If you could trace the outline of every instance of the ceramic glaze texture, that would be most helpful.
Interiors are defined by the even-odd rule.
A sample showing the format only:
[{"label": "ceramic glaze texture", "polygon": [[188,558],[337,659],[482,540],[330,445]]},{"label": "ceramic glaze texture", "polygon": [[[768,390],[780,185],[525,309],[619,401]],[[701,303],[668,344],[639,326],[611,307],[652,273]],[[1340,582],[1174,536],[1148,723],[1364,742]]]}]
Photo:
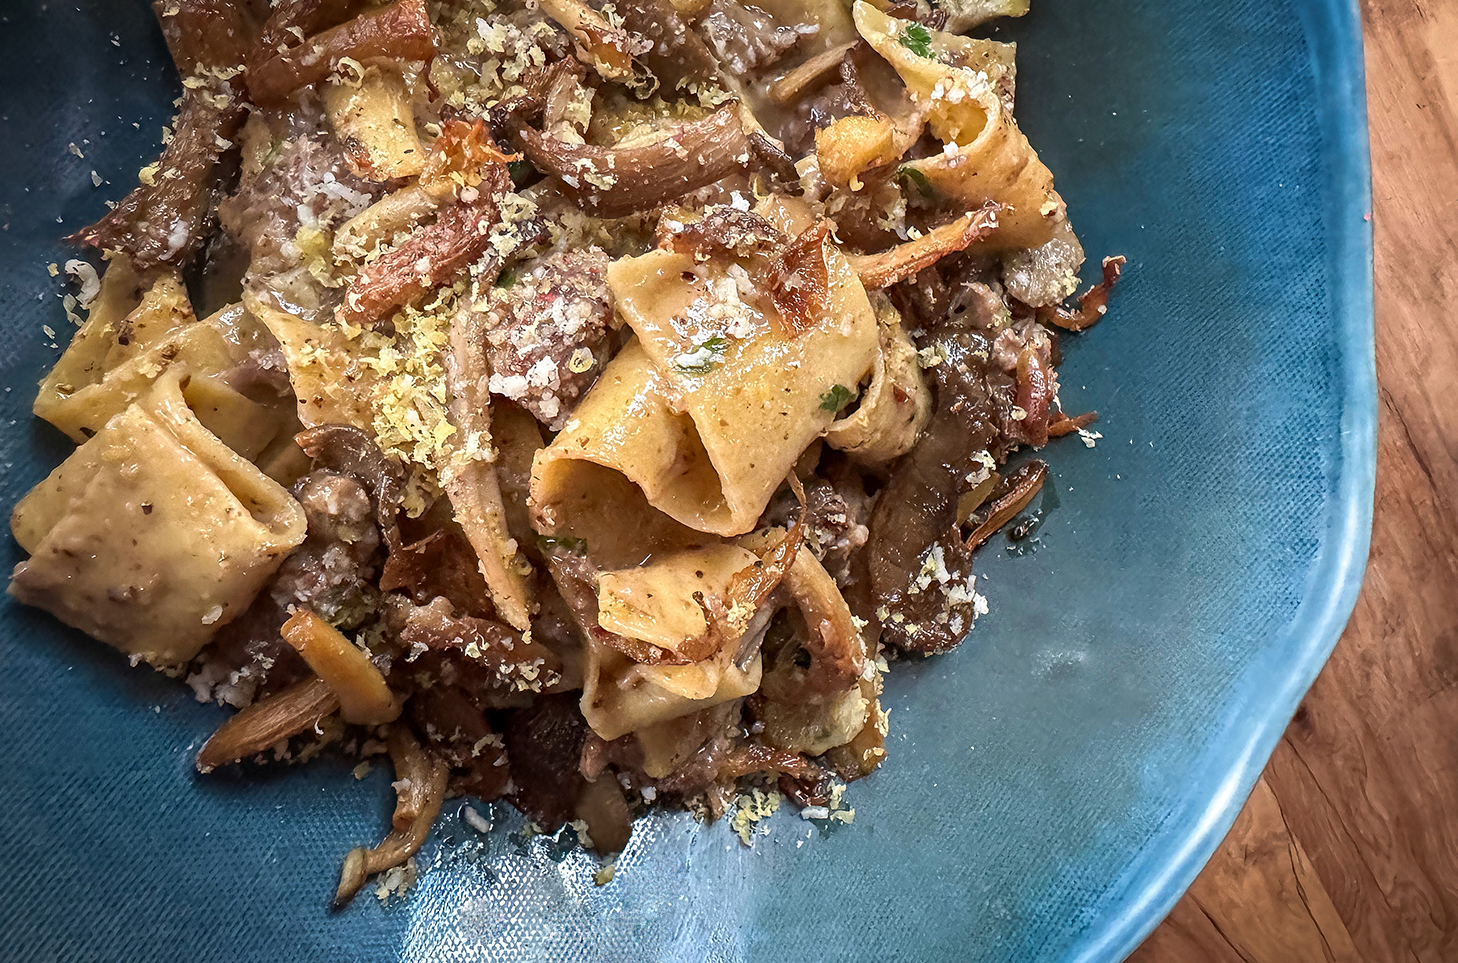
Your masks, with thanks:
[{"label": "ceramic glaze texture", "polygon": [[[409,960],[413,961],[1119,960],[1169,907],[1223,834],[1350,611],[1365,556],[1375,455],[1368,196],[1357,13],[1346,0],[1122,0],[1035,0],[1032,15],[994,35],[1019,42],[1018,117],[1053,172],[1091,256],[1122,252],[1130,261],[1107,322],[1066,342],[1065,407],[1101,410],[1097,448],[1066,439],[1046,453],[1055,471],[1035,544],[993,540],[976,566],[992,608],[962,649],[935,661],[898,663],[889,678],[890,762],[849,794],[856,821],[829,833],[784,811],[748,850],[722,825],[702,827],[681,813],[642,819],[608,886],[593,886],[594,859],[520,834],[517,817],[498,806],[495,831],[481,837],[449,802],[412,895],[383,907],[369,894],[338,915],[325,908],[343,851],[382,834],[391,801],[384,767],[356,782],[345,760],[196,777],[191,755],[224,715],[177,685],[6,599],[0,606],[0,755],[6,957],[31,961]],[[8,506],[60,460],[67,446],[28,412],[34,385],[61,350],[41,325],[69,334],[47,263],[71,256],[56,240],[122,195],[154,153],[176,84],[145,4],[78,0],[62,4],[11,2],[0,16],[0,365],[0,492]]]}]

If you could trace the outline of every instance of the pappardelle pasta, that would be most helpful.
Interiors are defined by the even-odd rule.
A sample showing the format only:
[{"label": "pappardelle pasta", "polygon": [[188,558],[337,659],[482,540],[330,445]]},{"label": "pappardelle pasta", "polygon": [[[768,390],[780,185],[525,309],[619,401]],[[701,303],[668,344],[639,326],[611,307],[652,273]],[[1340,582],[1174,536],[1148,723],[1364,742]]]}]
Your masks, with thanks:
[{"label": "pappardelle pasta", "polygon": [[12,532],[30,557],[14,569],[10,593],[237,710],[198,753],[200,771],[262,758],[307,760],[324,748],[391,757],[399,800],[388,836],[347,856],[335,900],[415,855],[449,794],[510,800],[546,832],[570,823],[602,853],[622,849],[636,814],[651,804],[684,806],[709,819],[772,791],[826,818],[844,817],[842,784],[871,774],[888,754],[882,680],[896,659],[954,649],[986,609],[972,570],[973,552],[1032,502],[1048,472],[1042,461],[1008,457],[1088,427],[1095,415],[1065,413],[1058,398],[1059,329],[1080,330],[1100,319],[1123,259],[1105,259],[1103,279],[1071,305],[1084,255],[1050,173],[1013,120],[1016,46],[965,35],[996,17],[1026,14],[1027,0],[393,0],[166,0],[154,6],[185,90],[164,151],[131,194],[71,240],[99,254],[105,270],[81,295],[89,314],[38,393],[33,409],[79,447],[13,509]]}]

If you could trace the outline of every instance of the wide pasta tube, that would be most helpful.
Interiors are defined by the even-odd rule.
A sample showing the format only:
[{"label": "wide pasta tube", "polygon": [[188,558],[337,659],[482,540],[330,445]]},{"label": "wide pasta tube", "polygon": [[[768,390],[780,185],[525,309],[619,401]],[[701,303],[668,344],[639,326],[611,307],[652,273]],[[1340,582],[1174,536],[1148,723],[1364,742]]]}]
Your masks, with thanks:
[{"label": "wide pasta tube", "polygon": [[306,524],[302,510],[284,489],[209,433],[191,412],[182,394],[182,373],[174,368],[161,377],[145,395],[112,419],[21,501],[12,515],[12,533],[32,558],[16,567],[8,591],[21,602],[46,609],[61,620],[126,653],[161,667],[191,660],[221,626],[241,614],[286,555],[304,539]]},{"label": "wide pasta tube", "polygon": [[880,347],[870,383],[861,397],[858,408],[847,417],[834,422],[825,432],[825,443],[868,465],[884,465],[901,456],[914,446],[930,417],[932,406],[931,394],[921,374],[915,344],[903,329],[900,316],[885,295],[877,292],[875,308],[880,326]]},{"label": "wide pasta tube", "polygon": [[584,683],[580,709],[591,728],[606,741],[734,699],[743,698],[759,690],[762,674],[762,659],[758,650],[742,664],[735,661],[735,646],[725,646],[710,659],[686,665],[646,665],[633,661],[617,649],[590,637],[585,646]]},{"label": "wide pasta tube", "polygon": [[984,243],[990,247],[1013,248],[1035,247],[1049,241],[1066,207],[1054,188],[1052,176],[1017,125],[1000,91],[1011,79],[1011,46],[961,37],[888,16],[863,0],[857,0],[854,10],[856,25],[867,42],[896,70],[915,100],[928,106],[927,126],[945,144],[943,152],[902,165],[905,179],[933,198],[969,210],[991,200],[1001,205],[998,228]]},{"label": "wide pasta tube", "polygon": [[32,410],[79,443],[94,435],[112,418],[144,394],[161,375],[173,367],[185,368],[191,377],[184,389],[187,399],[204,425],[245,458],[256,457],[277,435],[287,419],[281,403],[259,403],[233,389],[220,376],[245,360],[251,350],[272,346],[269,334],[238,304],[225,307],[206,319],[196,320],[181,280],[174,272],[141,277],[123,255],[111,261],[87,320],[41,385]]},{"label": "wide pasta tube", "polygon": [[[693,256],[661,250],[616,262],[607,273],[620,313],[637,336],[610,364],[553,443],[536,455],[531,495],[538,522],[548,531],[573,531],[579,505],[596,499],[587,488],[600,476],[584,465],[599,465],[619,472],[639,488],[652,507],[693,530],[727,536],[750,532],[773,493],[805,449],[833,421],[835,386],[852,391],[869,372],[877,353],[877,323],[866,293],[845,257],[828,242],[823,242],[827,284],[823,309],[809,326],[786,319],[745,267],[746,259],[696,261]],[[785,212],[769,211],[770,219],[789,234],[801,234],[799,219]]]}]

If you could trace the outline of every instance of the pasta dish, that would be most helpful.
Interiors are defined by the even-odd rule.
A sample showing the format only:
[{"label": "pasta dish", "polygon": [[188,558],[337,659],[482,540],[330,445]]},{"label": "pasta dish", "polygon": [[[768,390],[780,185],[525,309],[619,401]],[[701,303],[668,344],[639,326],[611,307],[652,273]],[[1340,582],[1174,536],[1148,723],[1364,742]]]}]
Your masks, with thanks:
[{"label": "pasta dish", "polygon": [[1087,429],[1094,414],[1064,412],[1059,400],[1059,329],[1078,331],[1100,319],[1123,259],[1105,259],[1101,281],[1074,299],[1084,254],[1050,174],[1014,121],[1015,46],[966,35],[995,17],[1026,14],[1028,0],[609,0],[157,0],[154,9],[183,86],[177,116],[135,190],[70,240],[96,257],[66,263],[85,315],[33,407],[78,447],[13,509],[13,536],[29,555],[10,578],[9,593],[236,710],[199,751],[199,770],[267,759],[305,761],[326,748],[392,762],[398,800],[388,836],[347,854],[336,902],[417,853],[449,794],[508,800],[549,833],[569,823],[599,853],[621,851],[636,814],[653,804],[753,819],[786,797],[811,817],[847,820],[843,786],[874,771],[887,756],[882,681],[896,659],[952,650],[987,608],[972,571],[973,552],[1028,506],[1048,476],[1044,462],[1011,455]]}]

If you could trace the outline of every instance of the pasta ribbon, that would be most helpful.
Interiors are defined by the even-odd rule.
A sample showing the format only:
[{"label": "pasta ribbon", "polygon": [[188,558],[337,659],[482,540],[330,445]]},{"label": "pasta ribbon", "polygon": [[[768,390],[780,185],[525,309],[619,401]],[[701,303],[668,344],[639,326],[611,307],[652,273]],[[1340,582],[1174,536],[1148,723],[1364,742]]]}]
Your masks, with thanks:
[{"label": "pasta ribbon", "polygon": [[1052,176],[1017,125],[1002,92],[1010,90],[1013,73],[1013,45],[961,37],[888,16],[863,0],[856,0],[854,18],[861,35],[897,72],[915,100],[928,108],[927,125],[944,145],[943,152],[902,165],[903,178],[932,199],[971,209],[991,200],[1001,205],[998,228],[985,242],[993,248],[1035,248],[1050,239],[1059,220],[1065,216],[1065,204],[1054,188]]},{"label": "pasta ribbon", "polygon": [[145,395],[112,419],[19,503],[12,516],[12,533],[31,558],[17,566],[8,591],[22,602],[48,610],[61,620],[133,656],[161,667],[191,660],[221,626],[241,614],[288,553],[304,540],[306,524],[302,510],[283,488],[222,443],[196,419],[182,392],[182,372],[175,368],[161,375]]},{"label": "pasta ribbon", "polygon": [[903,329],[900,316],[885,296],[878,293],[873,300],[879,327],[879,351],[875,361],[870,384],[862,395],[857,409],[847,417],[833,422],[824,435],[825,443],[868,465],[886,465],[913,447],[930,417],[932,405],[931,394],[922,376],[915,345]]},{"label": "pasta ribbon", "polygon": [[646,665],[634,662],[618,650],[597,639],[589,638],[585,647],[583,693],[580,706],[587,723],[602,739],[610,740],[757,692],[762,676],[762,658],[757,650],[741,665],[735,661],[735,646],[724,646],[709,660],[683,665]]},{"label": "pasta ribbon", "polygon": [[[562,433],[535,458],[532,492],[535,514],[547,531],[578,531],[581,504],[595,497],[584,489],[597,475],[582,468],[588,462],[620,473],[639,488],[651,507],[693,530],[727,536],[750,532],[771,496],[808,445],[829,426],[836,413],[823,400],[836,385],[856,386],[871,369],[877,350],[877,324],[868,297],[849,261],[826,240],[827,302],[816,323],[801,331],[781,318],[766,288],[750,279],[755,256],[700,262],[690,255],[661,250],[615,262],[607,274],[621,314],[637,336],[609,364]],[[761,212],[788,236],[803,235],[809,218],[783,204]]]},{"label": "pasta ribbon", "polygon": [[41,385],[32,410],[79,443],[96,434],[111,418],[143,395],[162,374],[175,367],[185,368],[191,376],[184,391],[205,426],[246,459],[256,457],[280,431],[288,417],[281,405],[255,402],[216,377],[242,362],[251,350],[265,345],[269,337],[238,304],[227,307],[203,321],[196,320],[179,275],[169,272],[142,277],[124,255],[111,261],[87,320]]},{"label": "pasta ribbon", "polygon": [[704,605],[705,599],[725,600],[733,575],[756,562],[758,557],[736,545],[720,544],[671,554],[664,558],[655,558],[644,565],[600,574],[597,582],[599,625],[608,631],[641,641],[681,656],[693,654],[695,645],[708,637],[711,629]]}]

